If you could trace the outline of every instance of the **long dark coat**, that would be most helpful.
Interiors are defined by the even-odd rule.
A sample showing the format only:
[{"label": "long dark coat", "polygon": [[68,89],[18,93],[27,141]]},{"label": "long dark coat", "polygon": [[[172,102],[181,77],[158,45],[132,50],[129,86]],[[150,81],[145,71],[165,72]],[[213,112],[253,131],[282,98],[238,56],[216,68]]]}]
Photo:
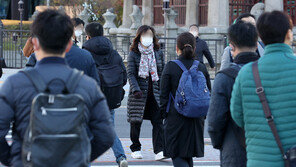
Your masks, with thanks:
[{"label": "long dark coat", "polygon": [[[144,117],[144,113],[146,105],[147,99],[149,82],[149,78],[148,77],[145,79],[138,76],[139,66],[141,58],[141,54],[131,51],[128,57],[128,59],[127,72],[129,84],[130,84],[130,90],[128,100],[127,110],[128,114],[128,122],[133,123],[140,123],[145,119],[150,119],[149,117],[145,118]],[[163,52],[161,51],[155,51],[155,55],[157,64],[157,69],[160,80],[156,82],[153,82],[153,93],[156,101],[159,106],[160,100],[160,85],[161,75],[165,64]],[[140,99],[136,99],[133,94],[133,93],[137,91],[142,91],[143,95],[144,96]],[[145,117],[147,115],[152,115],[150,114],[145,113]]]},{"label": "long dark coat", "polygon": [[[169,113],[166,114],[166,109],[169,99],[169,94],[172,93],[175,97],[175,93],[178,87],[179,81],[181,76],[183,72],[179,66],[173,62],[168,62],[164,69],[162,76],[161,87],[161,94],[160,98],[161,104],[161,112],[164,118],[165,116],[164,127],[165,148],[164,152],[165,156],[173,158],[178,157],[186,158],[193,157],[204,157],[204,118],[198,118],[194,119],[185,117],[178,113],[171,102]],[[204,64],[200,63],[198,68],[205,76],[207,80],[207,84],[210,89],[210,78],[208,73]],[[188,69],[192,66],[194,59],[186,59],[181,57],[179,59],[186,67]]]}]

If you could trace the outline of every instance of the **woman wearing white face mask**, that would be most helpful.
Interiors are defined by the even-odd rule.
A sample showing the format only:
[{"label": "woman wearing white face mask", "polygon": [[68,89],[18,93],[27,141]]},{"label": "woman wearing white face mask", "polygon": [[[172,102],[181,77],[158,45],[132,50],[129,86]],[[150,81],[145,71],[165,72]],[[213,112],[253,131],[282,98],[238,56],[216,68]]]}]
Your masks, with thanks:
[{"label": "woman wearing white face mask", "polygon": [[163,152],[164,147],[163,136],[163,127],[161,115],[159,109],[160,85],[161,75],[164,65],[164,56],[162,52],[159,48],[158,40],[155,35],[155,31],[152,27],[144,25],[139,28],[137,32],[136,36],[131,47],[131,51],[128,57],[128,63],[127,70],[130,87],[128,102],[128,121],[131,125],[130,135],[132,143],[130,147],[132,151],[131,156],[136,159],[142,159],[141,148],[141,144],[139,140],[142,121],[145,119],[151,120],[153,127],[153,146],[155,155],[155,160],[160,160],[164,159]]}]

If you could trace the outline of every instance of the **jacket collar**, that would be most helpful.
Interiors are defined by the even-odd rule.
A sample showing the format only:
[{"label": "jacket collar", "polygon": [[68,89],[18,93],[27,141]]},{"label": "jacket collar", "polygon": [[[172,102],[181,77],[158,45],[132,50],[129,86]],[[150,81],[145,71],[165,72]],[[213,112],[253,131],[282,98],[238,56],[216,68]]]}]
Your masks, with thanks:
[{"label": "jacket collar", "polygon": [[283,43],[274,43],[276,44],[272,44],[266,45],[264,55],[273,53],[278,52],[282,52],[290,54],[294,54],[292,49],[291,46],[288,45]]},{"label": "jacket collar", "polygon": [[47,64],[60,64],[65,65],[67,64],[65,58],[57,57],[46,57],[48,58],[43,58],[43,59],[37,62],[36,66],[41,66]]},{"label": "jacket collar", "polygon": [[234,63],[239,64],[247,64],[247,63],[255,61],[259,59],[261,57],[255,52],[241,52],[243,53],[239,53],[234,59]]}]

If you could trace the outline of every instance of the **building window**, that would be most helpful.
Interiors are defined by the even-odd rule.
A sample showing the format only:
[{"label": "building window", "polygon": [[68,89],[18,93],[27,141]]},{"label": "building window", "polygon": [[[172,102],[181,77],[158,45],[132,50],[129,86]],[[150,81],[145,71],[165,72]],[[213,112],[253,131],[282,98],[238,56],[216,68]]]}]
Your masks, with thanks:
[{"label": "building window", "polygon": [[[180,25],[178,26],[183,26],[185,25],[186,17],[186,0],[171,0],[170,2],[170,6],[175,8],[173,9],[178,12],[178,16],[176,19],[176,24]],[[154,21],[154,25],[160,26],[163,25],[164,21],[162,6],[163,8],[163,0],[153,0],[153,5]],[[139,6],[140,9],[142,9],[142,0],[135,0],[135,5]]]},{"label": "building window", "polygon": [[9,3],[9,1],[7,0],[0,0],[0,19],[6,19],[8,11]]},{"label": "building window", "polygon": [[296,10],[296,6],[295,2],[296,4],[295,0],[284,0],[284,10],[291,18],[295,27],[296,23],[296,12],[295,14]]},{"label": "building window", "polygon": [[229,23],[232,24],[238,16],[244,13],[250,13],[251,10],[254,5],[259,2],[263,2],[264,4],[264,0],[229,0]]},{"label": "building window", "polygon": [[199,3],[199,25],[202,26],[207,26],[208,20],[208,1],[210,0],[200,0]]}]

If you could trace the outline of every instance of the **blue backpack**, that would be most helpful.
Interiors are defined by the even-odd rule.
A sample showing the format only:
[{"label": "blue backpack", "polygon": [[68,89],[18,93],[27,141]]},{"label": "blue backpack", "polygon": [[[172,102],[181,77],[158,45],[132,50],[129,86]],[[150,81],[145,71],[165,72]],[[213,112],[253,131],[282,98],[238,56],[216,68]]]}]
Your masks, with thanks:
[{"label": "blue backpack", "polygon": [[199,61],[195,61],[189,71],[187,69],[182,62],[178,60],[174,60],[173,62],[177,64],[183,71],[183,73],[180,79],[178,88],[176,92],[175,99],[172,94],[173,93],[170,93],[169,102],[167,108],[167,112],[169,112],[169,108],[172,99],[174,102],[174,106],[177,111],[182,115],[186,117],[193,118],[197,118],[206,116],[208,111],[210,99],[210,93],[208,88],[206,84],[206,80],[202,72],[198,71]]}]

